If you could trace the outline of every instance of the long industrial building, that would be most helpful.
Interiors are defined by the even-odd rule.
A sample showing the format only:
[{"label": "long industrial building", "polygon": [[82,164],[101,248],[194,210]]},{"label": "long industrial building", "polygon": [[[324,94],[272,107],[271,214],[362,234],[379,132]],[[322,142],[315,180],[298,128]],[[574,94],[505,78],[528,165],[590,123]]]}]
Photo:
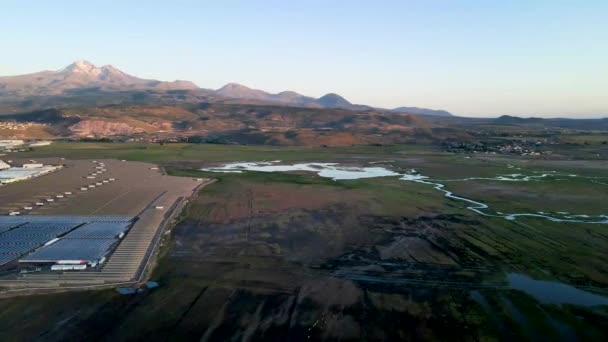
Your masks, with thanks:
[{"label": "long industrial building", "polygon": [[20,167],[15,167],[9,165],[3,161],[0,161],[0,184],[5,184],[17,182],[26,180],[44,175],[48,173],[56,171],[61,168],[61,166],[37,164],[24,164]]},{"label": "long industrial building", "polygon": [[111,216],[5,216],[0,218],[0,266],[12,262],[18,262],[24,264],[76,264],[92,266],[100,265],[124,235],[132,223],[135,217]]}]

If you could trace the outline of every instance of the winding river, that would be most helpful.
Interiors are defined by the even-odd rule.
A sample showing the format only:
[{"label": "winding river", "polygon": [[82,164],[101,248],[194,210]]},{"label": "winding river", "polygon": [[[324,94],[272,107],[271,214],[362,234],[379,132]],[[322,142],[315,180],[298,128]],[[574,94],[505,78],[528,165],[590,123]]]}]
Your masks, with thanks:
[{"label": "winding river", "polygon": [[[245,162],[231,163],[218,167],[204,168],[200,171],[232,173],[241,173],[247,171],[270,172],[285,172],[298,171],[313,172],[322,177],[337,180],[347,180],[382,177],[401,177],[398,179],[429,185],[443,193],[446,198],[466,203],[466,209],[487,217],[498,217],[510,220],[515,220],[519,217],[530,217],[544,219],[555,222],[567,222],[608,224],[608,215],[586,215],[582,214],[576,215],[567,212],[547,213],[542,212],[530,213],[505,213],[497,212],[489,213],[489,206],[481,202],[460,196],[446,189],[444,182],[476,180],[485,180],[519,182],[523,182],[552,177],[558,179],[562,177],[566,178],[575,177],[588,179],[594,182],[598,182],[599,177],[584,177],[572,174],[561,174],[554,171],[547,171],[539,174],[527,175],[519,173],[501,175],[494,177],[474,177],[459,179],[433,180],[413,170],[408,173],[400,173],[381,167],[360,167],[342,166],[336,163],[312,163],[280,164],[281,161],[273,161],[269,162]],[[510,166],[509,168],[521,169]]]}]

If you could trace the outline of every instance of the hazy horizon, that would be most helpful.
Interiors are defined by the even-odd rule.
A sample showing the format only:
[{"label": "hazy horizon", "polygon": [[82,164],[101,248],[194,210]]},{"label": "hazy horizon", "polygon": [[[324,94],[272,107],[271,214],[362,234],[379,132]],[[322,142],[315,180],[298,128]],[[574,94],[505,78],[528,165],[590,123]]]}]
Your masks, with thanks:
[{"label": "hazy horizon", "polygon": [[488,3],[480,1],[443,2],[413,1],[388,1],[377,4],[355,1],[343,4],[312,1],[296,4],[271,1],[258,4],[231,1],[209,4],[188,1],[172,4],[154,1],[108,5],[101,2],[86,3],[66,1],[60,7],[43,1],[27,7],[16,1],[8,1],[0,14],[0,27],[12,35],[5,37],[0,75],[12,75],[59,69],[77,60],[88,60],[97,65],[111,64],[134,76],[163,80],[190,80],[200,87],[217,89],[230,81],[273,93],[288,90],[316,97],[335,91],[353,103],[389,108],[407,106],[449,110],[456,115],[486,117],[504,115],[583,118],[608,116],[608,65],[607,24],[604,19],[608,4],[601,1],[588,1],[582,4],[563,1]]}]

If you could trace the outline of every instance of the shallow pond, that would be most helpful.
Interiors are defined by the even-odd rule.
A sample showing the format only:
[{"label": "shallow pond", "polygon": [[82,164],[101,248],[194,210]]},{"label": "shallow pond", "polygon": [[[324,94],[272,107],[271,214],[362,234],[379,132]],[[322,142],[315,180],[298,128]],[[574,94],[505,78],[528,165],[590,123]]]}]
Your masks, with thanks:
[{"label": "shallow pond", "polygon": [[[287,172],[300,171],[316,173],[318,176],[335,180],[349,180],[380,177],[399,177],[400,180],[416,182],[433,186],[437,190],[443,192],[445,197],[468,204],[467,209],[484,216],[499,217],[509,220],[515,220],[519,217],[532,217],[545,219],[556,222],[572,222],[608,224],[608,215],[591,216],[587,215],[570,215],[566,212],[557,212],[552,214],[534,211],[527,213],[504,213],[498,212],[488,213],[489,207],[484,203],[457,195],[447,190],[442,182],[475,180],[476,179],[517,182],[525,182],[558,175],[557,173],[550,171],[535,175],[511,174],[485,178],[470,178],[443,180],[432,180],[428,177],[418,173],[414,169],[409,173],[399,173],[383,167],[366,167],[342,166],[336,163],[312,163],[280,164],[281,161],[272,161],[268,162],[246,162],[230,163],[218,167],[204,168],[200,171],[232,173],[241,173],[245,171],[270,172]],[[567,177],[579,177],[568,173]]]},{"label": "shallow pond", "polygon": [[551,304],[571,304],[589,307],[595,306],[608,305],[608,297],[603,296],[576,288],[576,287],[557,282],[551,281],[536,280],[525,275],[516,273],[510,273],[507,278],[510,287],[514,289],[522,291],[533,297],[542,303]]},{"label": "shallow pond", "polygon": [[203,171],[218,172],[232,172],[239,173],[244,171],[275,172],[306,171],[315,173],[321,177],[328,178],[335,180],[348,180],[392,176],[400,176],[400,174],[382,167],[352,167],[340,166],[335,163],[302,163],[290,165],[282,165],[277,162],[247,162],[227,164],[221,167],[202,169]]}]

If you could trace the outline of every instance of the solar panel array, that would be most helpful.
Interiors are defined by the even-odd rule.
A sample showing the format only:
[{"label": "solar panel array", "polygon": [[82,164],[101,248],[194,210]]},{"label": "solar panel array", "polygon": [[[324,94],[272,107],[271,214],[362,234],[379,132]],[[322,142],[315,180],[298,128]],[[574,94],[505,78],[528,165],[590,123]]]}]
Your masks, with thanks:
[{"label": "solar panel array", "polygon": [[106,216],[85,216],[81,215],[61,216],[37,215],[25,215],[21,216],[0,216],[0,225],[5,224],[35,222],[45,221],[62,222],[130,222],[135,218],[131,216],[114,215]]},{"label": "solar panel array", "polygon": [[11,229],[20,225],[19,223],[1,223],[0,221],[0,234]]},{"label": "solar panel array", "polygon": [[46,261],[65,260],[96,260],[106,255],[121,233],[127,231],[134,217],[128,216],[0,216],[0,266],[19,258],[37,249],[46,243],[56,238],[64,236],[60,240],[35,252],[22,260],[40,260],[31,258],[33,255]]},{"label": "solar panel array", "polygon": [[83,222],[55,222],[43,221],[41,222],[35,222],[27,223],[16,228],[5,232],[0,237],[0,241],[9,241],[14,238],[18,239],[32,237],[45,237],[51,239],[61,235],[83,224]]},{"label": "solar panel array", "polygon": [[117,238],[120,234],[126,232],[129,227],[130,223],[119,223],[97,222],[92,222],[81,227],[71,232],[64,237],[66,239],[113,239]]},{"label": "solar panel array", "polygon": [[0,238],[0,253],[4,253],[12,248],[11,246],[20,246],[24,245],[33,246],[37,247],[53,239],[55,237],[43,236],[36,236],[18,237],[13,236],[5,238],[4,237]]},{"label": "solar panel array", "polygon": [[113,239],[62,239],[35,252],[22,259],[23,261],[38,262],[44,262],[60,260],[77,260],[96,261],[108,254],[112,245],[117,240]]},{"label": "solar panel array", "polygon": [[14,228],[0,232],[0,265],[4,264],[12,260],[16,259],[29,252],[41,246],[47,242],[69,231],[82,224],[82,222],[71,222],[43,220],[37,220],[37,222],[17,222],[12,219],[8,222],[4,222],[4,226],[13,226]]},{"label": "solar panel array", "polygon": [[0,265],[3,265],[13,260],[18,258],[27,253],[37,248],[49,240],[50,239],[44,239],[44,241],[40,241],[40,239],[33,241],[22,241],[18,242],[14,241],[4,244],[0,239]]}]

